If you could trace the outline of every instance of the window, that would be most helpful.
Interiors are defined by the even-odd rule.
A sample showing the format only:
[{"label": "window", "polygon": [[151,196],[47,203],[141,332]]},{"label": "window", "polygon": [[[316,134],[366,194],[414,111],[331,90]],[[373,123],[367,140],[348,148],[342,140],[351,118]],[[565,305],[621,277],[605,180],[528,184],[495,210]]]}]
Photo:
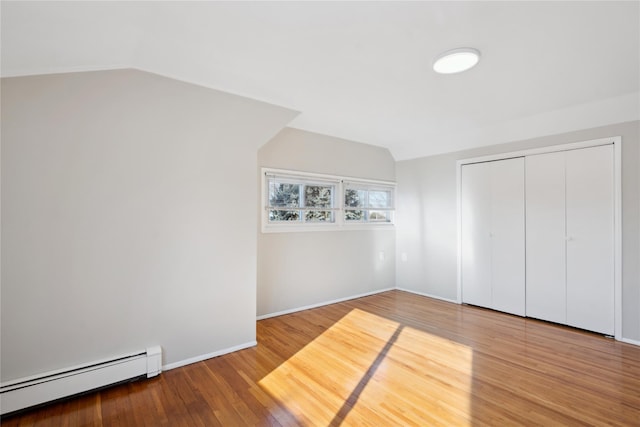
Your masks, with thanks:
[{"label": "window", "polygon": [[359,228],[369,225],[376,227],[393,224],[393,201],[395,187],[393,183],[364,180],[357,180],[334,176],[268,169],[263,169],[263,231],[296,231]]},{"label": "window", "polygon": [[388,223],[392,222],[393,200],[393,188],[389,187],[371,186],[354,183],[346,183],[344,191],[344,200],[345,222],[355,222]]},{"label": "window", "polygon": [[300,179],[286,177],[270,176],[268,180],[268,222],[311,222],[335,222],[335,202],[336,184],[327,183],[305,182]]}]

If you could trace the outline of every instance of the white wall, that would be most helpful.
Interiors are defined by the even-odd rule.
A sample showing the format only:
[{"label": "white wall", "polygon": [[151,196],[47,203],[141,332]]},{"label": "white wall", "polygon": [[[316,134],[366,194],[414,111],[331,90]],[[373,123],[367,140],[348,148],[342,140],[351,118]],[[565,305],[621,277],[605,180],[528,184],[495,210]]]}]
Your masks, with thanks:
[{"label": "white wall", "polygon": [[[395,229],[375,230],[280,233],[261,233],[258,217],[258,271],[257,314],[263,316],[395,287]],[[388,151],[382,148],[289,128],[286,128],[258,151],[259,166],[258,175],[260,180],[260,167],[267,167],[361,178],[395,181],[395,162]],[[379,252],[385,252],[385,261],[379,259]]]},{"label": "white wall", "polygon": [[[640,270],[639,266],[640,244],[640,163],[639,158],[640,122],[634,121],[619,124],[475,149],[399,162],[396,166],[398,189],[397,218],[397,260],[396,283],[398,287],[446,299],[455,299],[457,286],[456,161],[460,159],[614,136],[622,136],[622,193],[623,272],[622,276],[623,298],[623,337],[634,340],[640,340]],[[402,262],[402,254],[406,254],[407,262]]]},{"label": "white wall", "polygon": [[164,350],[164,365],[176,363],[255,342],[256,264],[255,202],[257,195],[255,176],[257,150],[296,115],[290,110],[133,70],[108,71],[2,79],[2,267],[1,359],[2,381],[66,367],[159,344]]}]

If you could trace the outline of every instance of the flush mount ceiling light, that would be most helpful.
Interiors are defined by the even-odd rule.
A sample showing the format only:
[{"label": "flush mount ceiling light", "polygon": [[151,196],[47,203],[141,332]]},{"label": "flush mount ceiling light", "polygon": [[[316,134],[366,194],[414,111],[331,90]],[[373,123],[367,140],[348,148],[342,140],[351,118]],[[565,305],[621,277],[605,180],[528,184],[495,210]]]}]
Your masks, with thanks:
[{"label": "flush mount ceiling light", "polygon": [[472,48],[459,48],[444,52],[437,57],[432,65],[435,72],[443,74],[452,74],[465,71],[473,67],[478,63],[480,55],[479,50]]}]

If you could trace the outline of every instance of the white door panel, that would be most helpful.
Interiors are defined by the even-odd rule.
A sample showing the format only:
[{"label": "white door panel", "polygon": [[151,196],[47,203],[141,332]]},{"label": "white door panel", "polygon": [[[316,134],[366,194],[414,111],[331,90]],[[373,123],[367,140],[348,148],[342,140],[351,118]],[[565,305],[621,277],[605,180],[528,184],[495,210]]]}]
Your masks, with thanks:
[{"label": "white door panel", "polygon": [[566,323],[566,302],[565,211],[565,152],[557,152],[526,157],[526,316],[559,323]]},{"label": "white door panel", "polygon": [[463,302],[521,315],[525,315],[524,260],[524,158],[517,158],[476,164],[463,165],[461,170],[462,296]]},{"label": "white door panel", "polygon": [[492,308],[514,314],[525,316],[525,216],[524,193],[524,157],[491,162],[492,196]]},{"label": "white door panel", "polygon": [[613,146],[609,145],[566,152],[566,160],[567,272],[567,321],[569,325],[607,334],[614,335],[614,204],[613,181]]},{"label": "white door panel", "polygon": [[491,180],[490,169],[484,163],[465,165],[461,168],[461,238],[462,246],[461,250],[462,262],[462,302],[487,307],[491,307],[491,239],[489,234],[491,226],[491,210],[489,201],[491,200],[490,187]]}]

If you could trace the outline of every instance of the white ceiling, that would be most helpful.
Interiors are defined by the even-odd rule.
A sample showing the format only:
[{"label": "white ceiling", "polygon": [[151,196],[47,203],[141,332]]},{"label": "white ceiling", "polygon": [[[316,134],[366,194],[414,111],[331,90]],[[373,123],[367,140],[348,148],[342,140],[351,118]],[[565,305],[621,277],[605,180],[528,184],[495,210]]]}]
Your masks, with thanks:
[{"label": "white ceiling", "polygon": [[[398,160],[625,121],[640,119],[640,2],[229,2],[1,2],[1,71],[4,76],[132,67],[287,107],[302,112],[290,126],[389,148]],[[452,75],[437,75],[431,70],[432,59],[444,50],[469,46],[482,51],[481,63],[469,72]]]}]

